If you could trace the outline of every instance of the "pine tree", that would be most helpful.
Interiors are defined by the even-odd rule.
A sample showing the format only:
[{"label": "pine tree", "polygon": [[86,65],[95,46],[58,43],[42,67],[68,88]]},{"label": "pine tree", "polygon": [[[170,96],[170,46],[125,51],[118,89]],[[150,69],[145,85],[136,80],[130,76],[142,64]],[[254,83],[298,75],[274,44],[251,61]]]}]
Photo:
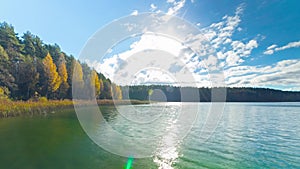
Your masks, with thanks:
[{"label": "pine tree", "polygon": [[26,55],[35,56],[36,50],[34,44],[34,40],[35,36],[28,31],[21,37],[23,38],[24,50],[24,54]]},{"label": "pine tree", "polygon": [[1,23],[0,24],[0,45],[5,49],[8,51],[13,51],[15,53],[21,52],[23,48],[23,46],[20,42],[17,36],[15,35],[17,35],[14,30],[14,27],[5,22]]},{"label": "pine tree", "polygon": [[5,86],[9,88],[9,90],[13,91],[14,90],[18,87],[17,86],[15,83],[15,79],[11,73],[10,74],[9,67],[9,59],[8,55],[2,46],[0,44],[0,86]]},{"label": "pine tree", "polygon": [[18,75],[18,79],[16,82],[18,86],[18,91],[16,95],[19,98],[23,100],[27,100],[31,98],[34,94],[35,93],[37,84],[39,80],[39,74],[35,66],[33,58],[28,56],[29,57],[26,57],[24,61],[19,63],[19,68],[18,66],[19,71]]}]

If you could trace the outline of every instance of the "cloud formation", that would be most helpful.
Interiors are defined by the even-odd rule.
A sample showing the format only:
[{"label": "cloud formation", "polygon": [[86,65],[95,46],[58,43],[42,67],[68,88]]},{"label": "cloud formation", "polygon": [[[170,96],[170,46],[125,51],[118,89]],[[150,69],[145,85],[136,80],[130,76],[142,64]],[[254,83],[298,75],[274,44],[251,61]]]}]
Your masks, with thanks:
[{"label": "cloud formation", "polygon": [[153,11],[155,11],[157,8],[157,6],[152,3],[150,6],[150,10]]},{"label": "cloud formation", "polygon": [[297,42],[291,42],[286,45],[280,47],[276,47],[278,46],[274,44],[274,45],[269,46],[266,50],[265,52],[264,50],[264,54],[269,55],[273,54],[274,52],[279,51],[285,50],[291,48],[295,48],[300,47],[300,41],[295,41]]},{"label": "cloud formation", "polygon": [[252,52],[252,50],[258,47],[258,43],[256,39],[252,39],[247,42],[233,39],[234,32],[243,30],[239,26],[241,19],[240,15],[243,13],[244,8],[242,3],[242,5],[238,6],[233,16],[225,15],[220,22],[215,23],[211,24],[208,28],[204,28],[203,31],[206,38],[211,42],[212,46],[217,52],[216,56],[220,62],[219,66],[224,67],[236,66],[244,62],[244,58],[250,56]]},{"label": "cloud formation", "polygon": [[[132,43],[127,51],[116,54],[106,59],[101,63],[94,62],[92,63],[86,62],[91,66],[109,78],[114,78],[111,76],[118,68],[118,66],[135,53],[150,50],[162,50],[167,51],[173,55],[178,56],[178,60],[182,61],[189,70],[187,73],[192,73],[198,87],[207,87],[218,86],[218,84],[212,84],[211,79],[220,75],[213,72],[216,70],[224,70],[225,80],[226,85],[230,87],[261,87],[280,86],[281,89],[288,90],[300,90],[300,85],[299,81],[300,75],[300,60],[283,60],[271,65],[261,66],[263,65],[247,66],[244,64],[246,60],[259,45],[259,43],[255,37],[245,40],[235,39],[233,35],[237,31],[244,30],[239,26],[242,21],[241,16],[245,6],[239,5],[233,15],[225,15],[219,22],[213,23],[208,27],[201,29],[201,34],[192,35],[187,37],[185,42],[180,43],[167,37],[144,33],[137,42]],[[156,83],[177,85],[175,81],[167,74],[154,70],[145,70],[136,76],[135,84]],[[267,48],[264,54],[272,54],[276,51],[285,50],[291,48],[300,47],[300,41],[296,42],[292,42],[280,47],[274,44]],[[184,7],[185,0],[178,1],[172,0],[166,1],[173,6],[168,9],[168,14],[172,15],[177,14],[180,9]],[[198,45],[205,40],[209,40],[211,51],[207,50],[196,54],[187,48],[187,46],[197,50],[201,51],[204,46]],[[173,73],[180,71],[181,67],[174,63],[172,67],[168,70]],[[194,82],[185,80],[185,85],[189,86]],[[154,11],[158,8],[152,3],[150,8]],[[132,14],[139,14],[135,10]],[[173,25],[177,27],[185,25]]]},{"label": "cloud formation", "polygon": [[130,15],[134,16],[138,15],[138,10],[134,10]]},{"label": "cloud formation", "polygon": [[173,0],[167,0],[167,2],[172,4],[172,7],[169,8],[167,12],[168,15],[176,15],[179,10],[184,7],[184,6],[186,2],[186,0],[181,0],[177,1]]},{"label": "cloud formation", "polygon": [[226,70],[225,69],[225,73],[227,85],[231,86],[246,87],[244,86],[251,87],[258,87],[279,86],[283,86],[285,90],[291,90],[291,89],[300,91],[300,84],[298,79],[300,78],[300,60],[284,60],[272,65],[268,66],[242,66],[232,67]]}]

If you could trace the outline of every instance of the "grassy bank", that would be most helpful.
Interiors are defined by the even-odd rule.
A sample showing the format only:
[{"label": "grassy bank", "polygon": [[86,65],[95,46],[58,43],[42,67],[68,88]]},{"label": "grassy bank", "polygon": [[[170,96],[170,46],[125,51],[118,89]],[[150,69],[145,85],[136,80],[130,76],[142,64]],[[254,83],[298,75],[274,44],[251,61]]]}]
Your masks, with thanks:
[{"label": "grassy bank", "polygon": [[[59,109],[72,108],[74,103],[72,100],[60,100],[38,101],[18,101],[0,100],[0,118],[13,117],[24,115],[25,116],[41,115],[45,115]],[[100,105],[112,105],[116,104],[116,105],[137,104],[148,104],[149,102],[150,101],[130,100],[97,100],[97,104]],[[83,106],[87,106],[91,104],[93,104],[93,102],[87,101],[80,101],[76,103],[79,104]]]},{"label": "grassy bank", "polygon": [[35,102],[33,101],[16,101],[0,100],[0,118],[11,117],[19,116],[22,115],[26,115],[30,116],[35,115],[45,115],[55,110],[65,108],[69,108],[73,107],[73,102],[70,100],[66,100],[60,101],[60,100],[40,101]]}]

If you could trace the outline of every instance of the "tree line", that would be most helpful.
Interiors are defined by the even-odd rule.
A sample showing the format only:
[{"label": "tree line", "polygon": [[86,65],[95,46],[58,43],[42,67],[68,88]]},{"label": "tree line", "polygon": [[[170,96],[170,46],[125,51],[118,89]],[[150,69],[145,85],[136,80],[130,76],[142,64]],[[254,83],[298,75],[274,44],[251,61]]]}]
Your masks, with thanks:
[{"label": "tree line", "polygon": [[[185,87],[181,87],[161,85],[142,85],[138,86],[122,86],[123,96],[125,98],[140,100],[166,101],[173,102],[207,102],[216,101],[239,102],[300,102],[300,92],[286,91],[277,90],[264,88],[234,87],[230,88],[210,88],[202,87],[204,88]],[[185,93],[185,96],[181,95]],[[190,95],[193,97],[188,97]],[[216,97],[213,99],[211,98]]]},{"label": "tree line", "polygon": [[[121,88],[117,85],[113,83],[102,74],[97,72],[86,64],[75,59],[74,57],[63,52],[57,44],[46,44],[37,36],[28,31],[24,33],[20,38],[15,31],[13,26],[5,22],[0,23],[0,97],[8,97],[14,100],[27,100],[42,97],[47,97],[47,99],[72,99],[72,85],[73,81],[80,85],[79,87],[84,91],[90,91],[90,93],[84,97],[103,99],[112,99],[113,96],[116,99],[122,99],[122,95]],[[73,72],[76,75],[73,79]]]}]

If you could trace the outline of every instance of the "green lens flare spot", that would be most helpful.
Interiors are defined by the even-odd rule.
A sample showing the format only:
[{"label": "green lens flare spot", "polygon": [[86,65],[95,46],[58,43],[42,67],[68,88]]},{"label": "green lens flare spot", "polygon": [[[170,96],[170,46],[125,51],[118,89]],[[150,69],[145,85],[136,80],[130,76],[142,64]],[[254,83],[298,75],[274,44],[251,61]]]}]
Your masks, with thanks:
[{"label": "green lens flare spot", "polygon": [[127,163],[125,169],[131,169],[132,164],[134,159],[133,157],[129,157],[127,161]]}]

